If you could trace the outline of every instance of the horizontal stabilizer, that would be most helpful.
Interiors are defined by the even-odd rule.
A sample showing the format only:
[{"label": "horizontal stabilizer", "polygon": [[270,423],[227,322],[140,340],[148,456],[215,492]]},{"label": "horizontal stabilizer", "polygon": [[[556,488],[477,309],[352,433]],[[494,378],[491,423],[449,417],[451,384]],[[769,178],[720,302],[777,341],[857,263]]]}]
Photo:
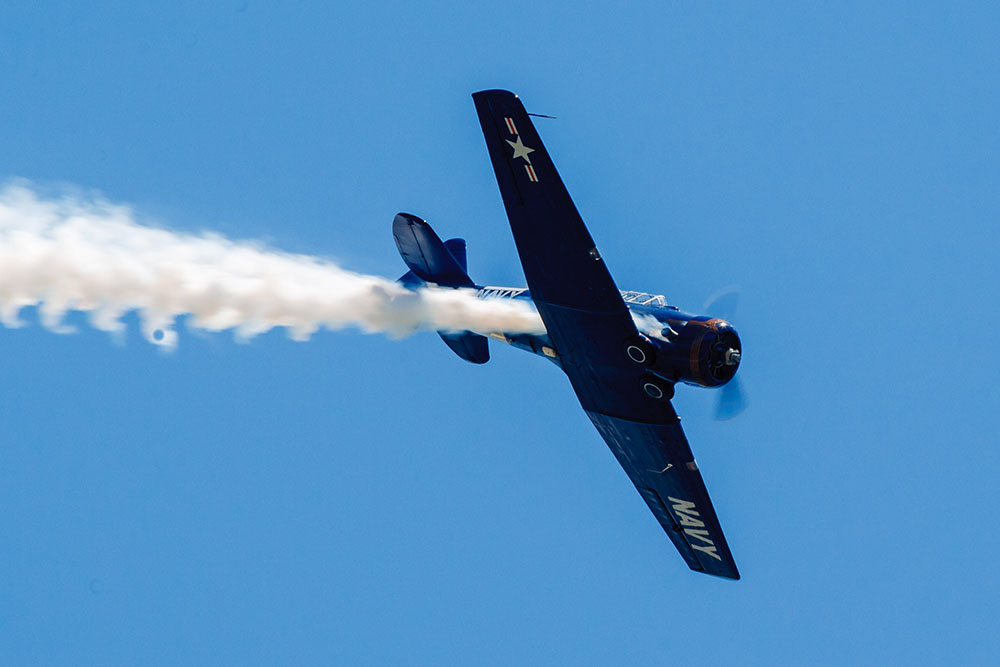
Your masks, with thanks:
[{"label": "horizontal stabilizer", "polygon": [[425,284],[423,280],[417,276],[411,271],[408,272],[395,281],[400,284],[409,289],[415,289]]},{"label": "horizontal stabilizer", "polygon": [[[473,283],[460,263],[428,224],[418,217],[405,213],[401,213],[395,216],[393,223],[393,234],[398,249],[404,261],[415,275],[426,282],[448,287],[474,287]],[[463,256],[465,244],[463,240],[461,244]],[[452,245],[457,248],[458,243]]]},{"label": "horizontal stabilizer", "polygon": [[472,363],[483,364],[489,361],[490,356],[487,337],[467,331],[459,333],[450,333],[438,332],[442,339],[459,357]]}]

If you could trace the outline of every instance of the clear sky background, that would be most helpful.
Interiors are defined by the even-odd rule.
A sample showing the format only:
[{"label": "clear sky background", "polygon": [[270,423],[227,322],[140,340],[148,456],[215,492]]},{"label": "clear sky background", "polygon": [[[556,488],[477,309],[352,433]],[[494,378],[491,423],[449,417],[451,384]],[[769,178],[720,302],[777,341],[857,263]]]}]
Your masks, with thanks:
[{"label": "clear sky background", "polygon": [[995,663],[1000,654],[998,496],[997,208],[1000,203],[1000,14],[993,3],[843,3],[806,9],[801,3],[282,3],[236,0],[217,3],[5,3],[0,12],[0,177],[95,188],[176,230],[209,230],[334,259],[352,269],[394,277],[405,271],[391,238],[391,217],[402,209],[429,219],[442,235],[468,238],[471,276],[482,284],[521,285],[523,278],[469,93],[499,86],[519,93],[529,110],[559,117],[536,123],[620,287],[660,293],[695,312],[721,286],[738,283],[748,411],[732,423],[711,421],[712,391],[682,387],[675,401],[744,579],[736,583],[690,573],[580,408],[565,378],[546,361],[498,345],[484,368],[462,362],[429,333],[398,341],[351,331],[324,332],[301,344],[276,331],[241,345],[228,336],[182,333],[178,351],[168,354],[141,339],[134,317],[124,346],[85,326],[77,335],[55,335],[37,324],[0,331],[0,651],[6,664],[563,664]]}]

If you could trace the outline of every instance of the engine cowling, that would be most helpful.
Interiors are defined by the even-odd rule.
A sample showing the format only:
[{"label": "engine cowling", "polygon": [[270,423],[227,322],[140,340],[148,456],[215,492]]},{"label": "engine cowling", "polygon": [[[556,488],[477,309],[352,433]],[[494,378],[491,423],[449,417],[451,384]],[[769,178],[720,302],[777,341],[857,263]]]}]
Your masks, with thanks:
[{"label": "engine cowling", "polygon": [[740,338],[731,324],[718,318],[700,317],[690,317],[677,313],[678,317],[671,317],[665,322],[666,326],[654,340],[657,349],[656,362],[650,369],[657,374],[677,382],[706,387],[716,387],[726,384],[734,377],[740,364],[742,349]]}]

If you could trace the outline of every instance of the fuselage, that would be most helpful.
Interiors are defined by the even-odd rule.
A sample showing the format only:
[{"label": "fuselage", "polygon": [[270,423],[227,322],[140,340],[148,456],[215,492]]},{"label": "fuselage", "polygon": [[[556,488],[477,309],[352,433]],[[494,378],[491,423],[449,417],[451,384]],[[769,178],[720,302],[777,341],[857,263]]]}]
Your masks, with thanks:
[{"label": "fuselage", "polygon": [[[652,349],[654,353],[648,363],[651,371],[672,382],[683,382],[690,385],[711,387],[724,385],[734,376],[739,365],[741,353],[740,339],[732,325],[722,319],[687,313],[666,302],[665,296],[633,291],[621,291],[622,298],[629,310],[639,332],[649,346],[626,347],[626,353],[638,363],[645,363],[637,357],[644,354],[643,349]],[[489,337],[546,358],[561,366],[558,351],[553,345],[547,334],[529,334],[501,332],[491,332]],[[511,299],[532,302],[529,288],[516,288],[483,286],[477,288],[477,297],[483,299]]]}]

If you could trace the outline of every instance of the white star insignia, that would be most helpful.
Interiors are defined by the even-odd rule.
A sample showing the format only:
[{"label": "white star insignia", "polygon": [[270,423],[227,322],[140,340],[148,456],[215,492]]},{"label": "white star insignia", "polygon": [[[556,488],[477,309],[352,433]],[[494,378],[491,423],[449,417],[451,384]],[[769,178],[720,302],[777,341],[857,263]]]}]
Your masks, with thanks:
[{"label": "white star insignia", "polygon": [[523,145],[520,135],[518,136],[516,141],[506,140],[514,150],[513,159],[520,157],[524,158],[528,164],[532,164],[528,155],[535,150]]}]

